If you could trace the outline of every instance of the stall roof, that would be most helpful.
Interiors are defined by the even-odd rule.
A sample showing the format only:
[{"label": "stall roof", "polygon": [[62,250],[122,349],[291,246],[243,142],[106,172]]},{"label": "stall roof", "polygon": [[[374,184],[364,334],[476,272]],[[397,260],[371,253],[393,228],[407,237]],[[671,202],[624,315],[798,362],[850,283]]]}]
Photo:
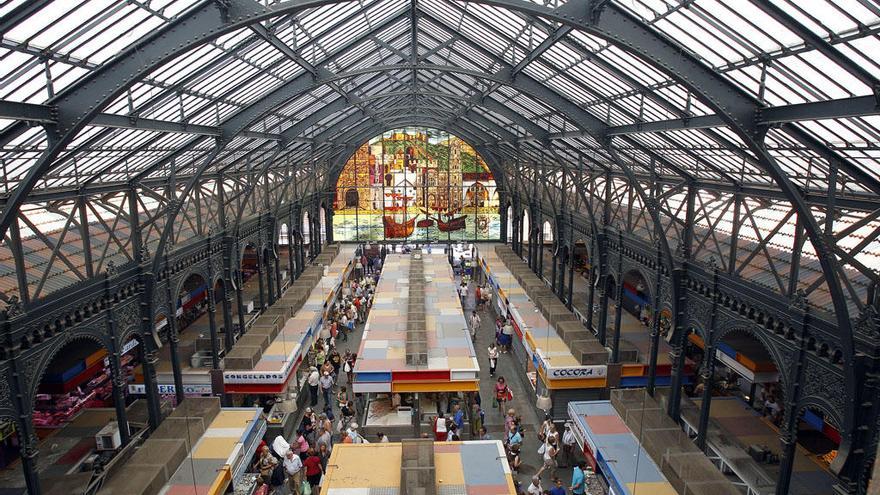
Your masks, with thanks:
[{"label": "stall roof", "polygon": [[[437,494],[464,493],[470,495],[516,495],[513,480],[501,441],[434,442],[434,463]],[[385,495],[398,495],[400,491],[402,455],[402,443],[374,443],[370,444],[339,444],[335,446],[329,460],[320,495],[367,495],[378,493]]]},{"label": "stall roof", "polygon": [[492,279],[498,286],[499,295],[507,299],[508,307],[515,309],[526,328],[520,330],[529,332],[535,344],[554,367],[566,367],[579,366],[580,362],[573,356],[569,348],[526,293],[515,277],[495,252],[495,244],[480,246],[479,255],[487,267]]},{"label": "stall roof", "polygon": [[264,392],[269,393],[281,392],[275,388],[283,387],[302,359],[303,351],[311,345],[320,329],[325,310],[325,304],[330,294],[336,292],[343,281],[348,266],[354,255],[354,246],[345,246],[328,266],[326,273],[312,291],[304,304],[291,318],[286,321],[276,337],[263,352],[251,371],[225,371],[224,376],[227,392],[254,393]]},{"label": "stall roof", "polygon": [[642,446],[634,434],[624,422],[609,401],[592,401],[588,402],[569,402],[568,409],[570,418],[574,423],[575,436],[581,444],[585,442],[595,458],[600,470],[618,494],[621,490],[626,495],[638,493],[650,493],[656,495],[673,495],[677,493]]},{"label": "stall roof", "polygon": [[445,255],[424,254],[424,277],[431,281],[425,284],[425,322],[428,346],[428,361],[426,366],[408,365],[405,359],[410,256],[387,255],[364,332],[354,371],[356,375],[354,390],[364,392],[411,391],[455,391],[475,389],[479,366],[462,309],[457,294],[452,270]]},{"label": "stall roof", "polygon": [[159,493],[159,495],[204,494],[223,494],[232,479],[234,470],[243,463],[248,464],[265,427],[260,418],[261,411],[253,408],[222,408],[184,460]]}]

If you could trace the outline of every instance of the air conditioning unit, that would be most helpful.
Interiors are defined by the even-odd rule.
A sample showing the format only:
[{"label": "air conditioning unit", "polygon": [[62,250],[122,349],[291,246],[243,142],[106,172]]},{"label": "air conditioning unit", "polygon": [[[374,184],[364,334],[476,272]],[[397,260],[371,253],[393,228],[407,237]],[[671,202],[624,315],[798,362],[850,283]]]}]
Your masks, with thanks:
[{"label": "air conditioning unit", "polygon": [[99,451],[115,450],[119,448],[121,444],[121,439],[119,427],[117,421],[112,421],[98,432],[95,436],[96,444],[96,450]]}]

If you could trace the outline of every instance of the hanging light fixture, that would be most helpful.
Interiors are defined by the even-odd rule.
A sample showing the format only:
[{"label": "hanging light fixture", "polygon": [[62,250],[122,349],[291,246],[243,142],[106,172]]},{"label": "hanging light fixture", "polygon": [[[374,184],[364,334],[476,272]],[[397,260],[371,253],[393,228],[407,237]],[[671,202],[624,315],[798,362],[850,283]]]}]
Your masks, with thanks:
[{"label": "hanging light fixture", "polygon": [[549,395],[538,395],[536,401],[536,408],[543,410],[547,414],[552,408],[552,401]]}]

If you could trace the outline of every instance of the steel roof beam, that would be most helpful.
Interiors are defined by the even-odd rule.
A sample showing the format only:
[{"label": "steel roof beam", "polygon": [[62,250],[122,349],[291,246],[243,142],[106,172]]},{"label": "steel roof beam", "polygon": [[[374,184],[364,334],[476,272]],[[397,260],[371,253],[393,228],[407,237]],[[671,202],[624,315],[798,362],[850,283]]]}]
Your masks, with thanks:
[{"label": "steel roof beam", "polygon": [[846,71],[869,87],[874,94],[875,106],[880,102],[880,80],[863,67],[854,61],[822,37],[818,35],[772,2],[764,0],[750,0],[753,4],[787,29],[795,34]]}]

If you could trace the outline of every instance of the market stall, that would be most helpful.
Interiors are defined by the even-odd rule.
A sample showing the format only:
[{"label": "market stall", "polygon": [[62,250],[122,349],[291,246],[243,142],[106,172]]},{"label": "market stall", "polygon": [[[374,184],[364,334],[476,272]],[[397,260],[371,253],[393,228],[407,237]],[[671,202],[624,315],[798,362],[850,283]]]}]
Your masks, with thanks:
[{"label": "market stall", "polygon": [[321,495],[348,495],[358,493],[397,493],[411,486],[410,490],[421,486],[439,494],[456,493],[480,495],[515,495],[516,491],[510,468],[507,462],[503,446],[500,441],[436,442],[428,440],[416,440],[399,443],[339,444],[334,446],[321,487]]},{"label": "market stall", "polygon": [[160,492],[160,495],[173,495],[179,493],[198,493],[208,495],[222,495],[231,486],[237,487],[237,493],[251,493],[255,487],[254,476],[246,475],[253,457],[266,431],[266,422],[260,418],[261,410],[252,408],[222,408],[198,440],[194,442],[190,451]]},{"label": "market stall", "polygon": [[[479,365],[457,294],[455,281],[446,256],[439,254],[421,254],[421,281],[411,278],[412,258],[408,255],[387,255],[366,324],[354,371],[353,392],[367,394],[365,426],[402,427],[412,426],[418,429],[427,418],[421,416],[420,410],[436,414],[436,403],[426,394],[469,392],[478,390]],[[411,292],[411,286],[420,287]]]},{"label": "market stall", "polygon": [[[53,359],[42,379],[35,397],[33,422],[36,428],[60,428],[84,408],[105,407],[113,407],[111,371],[107,350],[103,348],[97,349],[84,345],[80,346],[74,345],[67,348]],[[138,354],[138,340],[132,339],[123,346],[120,358],[120,369],[127,382],[135,380],[140,368]]]},{"label": "market stall", "polygon": [[223,373],[224,390],[228,394],[280,397],[281,401],[270,411],[268,419],[270,426],[289,435],[295,418],[298,393],[303,388],[307,370],[300,367],[321,331],[327,313],[338,296],[342,285],[351,272],[354,247],[328,248],[320,259],[316,259],[316,264],[309,267],[280,300],[276,302],[278,314],[288,315],[293,304],[299,306],[291,318],[283,319],[273,313],[262,316],[236,344],[226,359],[226,367]]},{"label": "market stall", "polygon": [[678,493],[669,482],[609,401],[604,400],[588,402],[568,402],[568,414],[575,438],[587,461],[588,466],[607,481],[609,495],[633,495],[637,493],[650,493],[654,495],[674,495]]},{"label": "market stall", "polygon": [[546,285],[525,267],[524,271],[516,263],[524,265],[508,247],[503,245],[482,245],[478,252],[479,265],[494,294],[493,307],[499,315],[509,317],[514,330],[512,350],[524,368],[536,398],[543,395],[551,399],[550,413],[557,418],[565,417],[567,401],[575,399],[599,398],[607,386],[607,352],[598,342],[552,294],[545,293]]}]

